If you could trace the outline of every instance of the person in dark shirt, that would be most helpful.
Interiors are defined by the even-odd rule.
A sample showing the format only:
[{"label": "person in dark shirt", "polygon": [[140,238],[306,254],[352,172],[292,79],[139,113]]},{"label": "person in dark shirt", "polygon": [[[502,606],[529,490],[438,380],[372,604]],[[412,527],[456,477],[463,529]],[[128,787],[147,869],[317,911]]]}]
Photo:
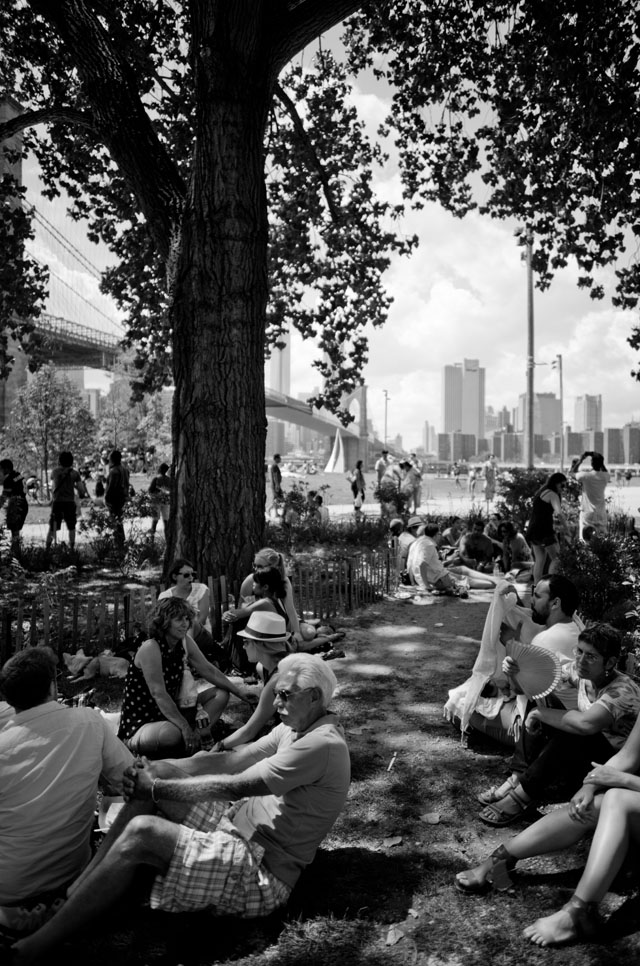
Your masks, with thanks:
[{"label": "person in dark shirt", "polygon": [[6,504],[6,527],[11,532],[12,544],[12,551],[15,555],[19,549],[20,534],[28,513],[28,505],[25,492],[24,480],[20,472],[14,469],[13,462],[9,459],[2,459],[0,463],[0,481],[2,485],[2,492],[0,496],[0,507]]}]

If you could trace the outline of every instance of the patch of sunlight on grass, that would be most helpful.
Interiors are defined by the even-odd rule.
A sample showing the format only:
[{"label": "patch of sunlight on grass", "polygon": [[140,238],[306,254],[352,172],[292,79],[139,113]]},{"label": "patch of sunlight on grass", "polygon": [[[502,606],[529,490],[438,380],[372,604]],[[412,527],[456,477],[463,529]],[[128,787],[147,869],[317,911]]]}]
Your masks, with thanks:
[{"label": "patch of sunlight on grass", "polygon": [[417,642],[399,642],[390,644],[387,646],[387,650],[394,653],[402,654],[422,652],[427,645],[425,641]]},{"label": "patch of sunlight on grass", "polygon": [[402,625],[394,624],[393,626],[383,625],[377,628],[372,628],[368,630],[369,636],[374,637],[380,637],[385,638],[391,635],[395,637],[402,636],[412,637],[424,635],[425,631],[425,627],[410,625]]},{"label": "patch of sunlight on grass", "polygon": [[366,664],[358,662],[354,662],[349,665],[349,672],[357,673],[365,677],[388,677],[395,674],[397,670],[386,665],[376,664]]},{"label": "patch of sunlight on grass", "polygon": [[432,715],[434,706],[432,704],[424,703],[412,703],[403,705],[404,708],[408,714],[413,714],[421,716],[425,716]]}]

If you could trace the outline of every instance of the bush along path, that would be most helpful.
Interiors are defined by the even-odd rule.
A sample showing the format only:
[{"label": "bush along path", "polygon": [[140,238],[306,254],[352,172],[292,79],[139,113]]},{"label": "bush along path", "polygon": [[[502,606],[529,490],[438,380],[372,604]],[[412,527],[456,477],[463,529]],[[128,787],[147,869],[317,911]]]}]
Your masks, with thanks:
[{"label": "bush along path", "polygon": [[341,621],[346,657],[332,662],[341,687],[333,705],[344,723],[352,753],[353,779],[348,806],[310,868],[303,875],[286,910],[265,920],[214,919],[205,914],[173,916],[154,913],[131,899],[63,949],[63,962],[99,966],[135,963],[168,966],[225,963],[247,966],[377,966],[412,963],[422,966],[516,966],[523,963],[581,966],[636,963],[640,960],[640,923],[636,880],[624,874],[616,881],[603,906],[609,923],[599,942],[550,951],[534,947],[521,937],[522,929],[538,917],[556,909],[572,894],[586,855],[586,844],[567,852],[521,863],[509,891],[474,899],[455,891],[454,873],[476,863],[512,832],[487,828],[478,820],[475,794],[506,775],[509,751],[475,736],[466,749],[441,712],[448,690],[467,678],[476,655],[490,597],[473,591],[468,602],[435,596],[419,607],[410,600],[385,600]]}]

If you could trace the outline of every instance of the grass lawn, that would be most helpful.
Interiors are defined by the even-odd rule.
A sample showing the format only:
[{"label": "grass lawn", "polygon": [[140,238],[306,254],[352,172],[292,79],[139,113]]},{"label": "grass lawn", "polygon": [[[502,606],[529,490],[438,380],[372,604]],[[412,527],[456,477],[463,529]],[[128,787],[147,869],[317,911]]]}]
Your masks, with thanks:
[{"label": "grass lawn", "polygon": [[342,621],[346,658],[332,662],[341,686],[334,705],[345,725],[352,753],[353,781],[347,808],[295,890],[287,910],[267,920],[249,922],[198,915],[171,916],[153,913],[130,900],[62,949],[62,962],[103,966],[233,963],[239,966],[374,966],[385,964],[421,964],[425,966],[515,966],[520,963],[583,966],[637,963],[640,957],[637,882],[626,875],[616,882],[606,901],[606,912],[612,915],[601,943],[550,951],[535,948],[521,938],[522,928],[538,916],[556,909],[571,895],[586,856],[584,845],[565,854],[523,862],[512,890],[482,898],[462,897],[453,886],[454,873],[481,859],[511,832],[489,829],[477,819],[476,793],[505,775],[508,752],[482,738],[465,748],[441,711],[449,689],[466,678],[475,658],[489,598],[477,593],[468,601],[433,598],[423,607],[408,601],[385,601]]}]

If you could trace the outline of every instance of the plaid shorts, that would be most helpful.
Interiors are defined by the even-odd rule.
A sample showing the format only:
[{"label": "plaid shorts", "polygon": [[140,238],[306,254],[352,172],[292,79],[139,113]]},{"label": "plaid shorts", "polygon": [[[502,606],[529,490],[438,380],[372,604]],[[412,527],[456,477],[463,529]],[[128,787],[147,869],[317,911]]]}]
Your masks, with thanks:
[{"label": "plaid shorts", "polygon": [[265,849],[258,844],[244,840],[230,820],[240,804],[235,802],[230,808],[225,802],[198,803],[190,809],[179,827],[178,840],[166,874],[155,878],[150,899],[152,908],[175,913],[208,909],[216,915],[232,915],[248,918],[266,916],[288,901],[291,889],[273,875],[261,864]]}]

